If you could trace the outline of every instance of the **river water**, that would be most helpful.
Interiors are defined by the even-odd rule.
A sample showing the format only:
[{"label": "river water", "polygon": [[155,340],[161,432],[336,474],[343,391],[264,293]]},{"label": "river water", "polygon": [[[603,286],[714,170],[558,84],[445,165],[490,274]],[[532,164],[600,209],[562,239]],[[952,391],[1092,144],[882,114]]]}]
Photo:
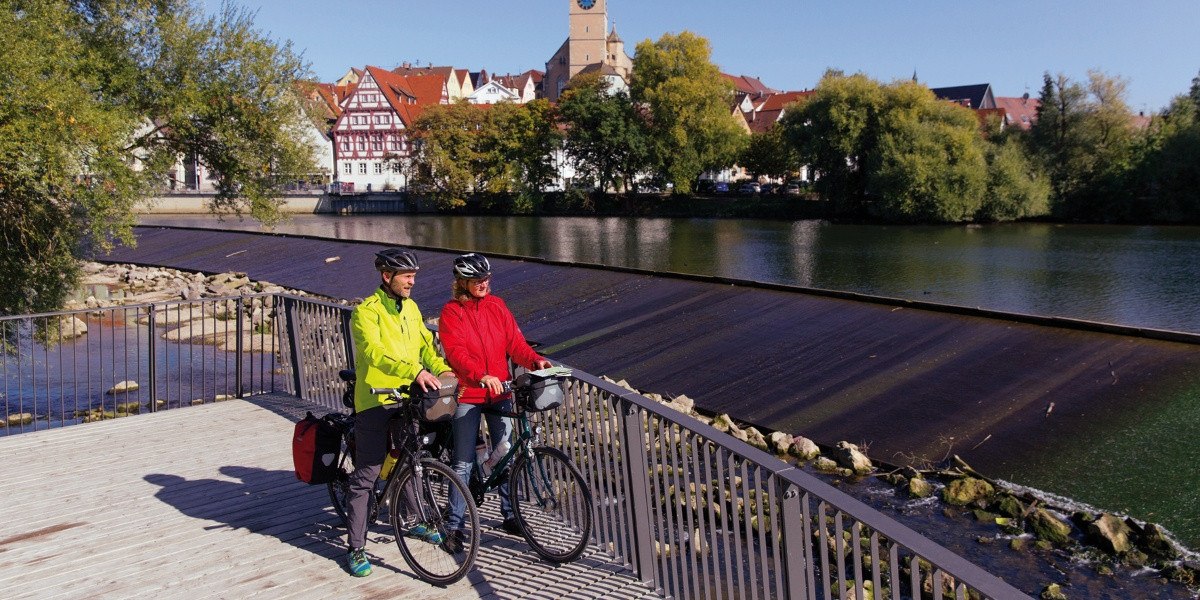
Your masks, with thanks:
[{"label": "river water", "polygon": [[[508,217],[364,215],[300,215],[274,228],[275,232],[540,257],[555,260],[737,278],[1023,313],[1064,317],[1176,331],[1200,333],[1200,227],[1065,225],[1037,223],[972,226],[895,226],[839,224],[811,221],[596,217]],[[144,215],[140,223],[260,231],[257,221],[198,215]]]}]

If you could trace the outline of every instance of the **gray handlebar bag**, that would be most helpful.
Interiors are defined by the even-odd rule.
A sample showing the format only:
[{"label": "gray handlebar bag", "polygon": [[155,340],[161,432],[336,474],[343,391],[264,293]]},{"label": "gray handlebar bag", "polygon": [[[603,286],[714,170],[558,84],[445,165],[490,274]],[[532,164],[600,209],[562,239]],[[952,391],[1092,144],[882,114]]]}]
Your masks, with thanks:
[{"label": "gray handlebar bag", "polygon": [[514,385],[516,401],[528,411],[537,412],[552,410],[560,407],[565,399],[566,378],[561,376],[541,377],[528,373],[523,373],[514,380]]}]

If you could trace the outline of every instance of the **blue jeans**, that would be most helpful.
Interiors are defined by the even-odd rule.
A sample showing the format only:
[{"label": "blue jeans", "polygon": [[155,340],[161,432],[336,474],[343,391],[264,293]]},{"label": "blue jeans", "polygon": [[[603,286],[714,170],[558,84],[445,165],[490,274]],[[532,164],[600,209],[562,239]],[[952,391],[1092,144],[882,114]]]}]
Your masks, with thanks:
[{"label": "blue jeans", "polygon": [[[469,484],[472,467],[476,459],[476,442],[482,416],[481,405],[459,403],[452,423],[453,453],[453,468],[463,482]],[[490,447],[494,448],[500,441],[510,437],[512,430],[511,419],[487,413],[486,417],[490,434]],[[450,496],[451,513],[448,524],[451,530],[462,528],[466,500],[457,493],[456,488],[452,488]],[[513,517],[510,501],[508,486],[503,484],[499,489],[500,509],[503,518],[508,519]],[[505,400],[488,406],[504,412],[512,412],[512,400]]]}]

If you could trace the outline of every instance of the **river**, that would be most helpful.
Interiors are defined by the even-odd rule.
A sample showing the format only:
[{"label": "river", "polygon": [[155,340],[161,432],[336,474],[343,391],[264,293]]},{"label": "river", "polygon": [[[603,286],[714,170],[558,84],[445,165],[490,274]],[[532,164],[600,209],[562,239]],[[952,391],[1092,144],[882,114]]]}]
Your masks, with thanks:
[{"label": "river", "polygon": [[[597,217],[505,217],[422,215],[293,215],[273,232],[541,257],[554,260],[737,278],[1038,315],[1066,317],[1140,327],[1200,333],[1200,227],[1069,225],[1035,223],[958,226],[911,226],[836,224],[812,221]],[[209,215],[142,215],[140,224],[261,231],[259,222],[227,217],[220,221]]]}]

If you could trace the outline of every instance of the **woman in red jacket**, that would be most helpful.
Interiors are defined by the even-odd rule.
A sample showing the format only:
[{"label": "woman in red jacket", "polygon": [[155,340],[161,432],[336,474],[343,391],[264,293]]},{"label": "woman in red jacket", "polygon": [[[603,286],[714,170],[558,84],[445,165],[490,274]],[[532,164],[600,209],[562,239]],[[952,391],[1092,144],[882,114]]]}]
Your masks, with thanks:
[{"label": "woman in red jacket", "polygon": [[[463,480],[468,482],[472,464],[476,459],[476,441],[480,428],[481,415],[480,406],[489,405],[507,412],[512,410],[512,395],[503,391],[502,382],[509,377],[509,359],[527,369],[542,369],[552,365],[534,351],[525,340],[511,312],[500,298],[490,294],[491,265],[484,256],[472,253],[458,257],[454,262],[454,281],[451,300],[445,304],[441,312],[438,328],[447,361],[459,379],[461,394],[453,423],[454,469]],[[520,528],[512,512],[507,486],[501,486],[499,492],[504,531],[521,536]],[[487,420],[493,449],[511,435],[509,419],[489,414]],[[454,531],[461,527],[465,501],[452,491],[449,525]]]}]

